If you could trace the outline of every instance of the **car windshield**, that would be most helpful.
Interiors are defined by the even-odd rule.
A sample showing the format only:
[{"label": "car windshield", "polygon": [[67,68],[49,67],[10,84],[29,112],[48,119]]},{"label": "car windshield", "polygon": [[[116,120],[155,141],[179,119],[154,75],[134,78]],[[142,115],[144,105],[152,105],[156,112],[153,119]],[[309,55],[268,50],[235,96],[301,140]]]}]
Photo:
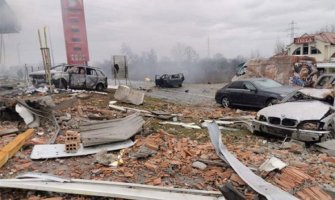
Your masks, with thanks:
[{"label": "car windshield", "polygon": [[264,88],[273,88],[282,86],[283,85],[273,80],[267,79],[261,79],[263,80],[258,80],[254,81],[254,84],[259,87]]}]

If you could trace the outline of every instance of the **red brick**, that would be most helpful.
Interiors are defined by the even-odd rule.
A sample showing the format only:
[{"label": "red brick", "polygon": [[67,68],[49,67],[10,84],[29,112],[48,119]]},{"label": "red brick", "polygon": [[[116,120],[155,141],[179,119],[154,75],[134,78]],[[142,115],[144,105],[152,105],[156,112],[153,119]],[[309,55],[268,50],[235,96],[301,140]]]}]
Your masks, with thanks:
[{"label": "red brick", "polygon": [[155,172],[156,170],[157,172],[158,166],[155,165],[148,162],[147,162],[143,165],[150,170]]}]

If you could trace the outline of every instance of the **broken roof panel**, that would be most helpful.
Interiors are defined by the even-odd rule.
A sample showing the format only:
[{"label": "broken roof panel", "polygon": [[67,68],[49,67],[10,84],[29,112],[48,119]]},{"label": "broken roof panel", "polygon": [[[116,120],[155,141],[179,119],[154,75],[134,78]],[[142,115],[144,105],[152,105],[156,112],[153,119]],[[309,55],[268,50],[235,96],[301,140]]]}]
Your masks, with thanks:
[{"label": "broken roof panel", "polygon": [[0,0],[0,34],[17,33],[19,32],[21,28],[19,24],[15,14],[13,11],[8,5],[5,0]]}]

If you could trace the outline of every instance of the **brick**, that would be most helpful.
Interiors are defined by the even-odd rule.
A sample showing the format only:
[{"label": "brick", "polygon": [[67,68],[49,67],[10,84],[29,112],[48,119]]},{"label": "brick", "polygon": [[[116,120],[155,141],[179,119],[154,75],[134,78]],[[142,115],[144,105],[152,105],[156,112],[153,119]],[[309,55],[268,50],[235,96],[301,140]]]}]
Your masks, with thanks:
[{"label": "brick", "polygon": [[159,145],[155,144],[154,141],[146,141],[144,145],[148,148],[153,150],[158,151],[159,149]]},{"label": "brick", "polygon": [[161,183],[161,178],[157,178],[153,180],[153,184],[156,185],[160,185]]},{"label": "brick", "polygon": [[15,168],[18,170],[24,170],[30,168],[32,164],[31,162],[26,162],[28,163],[21,164],[16,166]]},{"label": "brick", "polygon": [[65,151],[68,153],[74,153],[78,151],[80,147],[78,143],[76,142],[66,142],[65,147]]},{"label": "brick", "polygon": [[158,166],[155,165],[148,162],[147,162],[143,165],[150,170],[155,172],[156,170],[157,172]]},{"label": "brick", "polygon": [[237,174],[233,173],[230,178],[230,180],[236,183],[241,186],[245,185],[245,183]]}]

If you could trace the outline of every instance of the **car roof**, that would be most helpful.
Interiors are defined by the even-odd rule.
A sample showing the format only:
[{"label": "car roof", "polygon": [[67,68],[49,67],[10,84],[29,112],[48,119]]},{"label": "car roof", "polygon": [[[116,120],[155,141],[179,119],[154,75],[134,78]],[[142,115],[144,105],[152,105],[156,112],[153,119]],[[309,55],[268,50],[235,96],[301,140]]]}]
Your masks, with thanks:
[{"label": "car roof", "polygon": [[[236,80],[239,81],[252,81],[250,82],[261,80],[271,80],[273,79],[261,78],[249,78],[247,79]],[[234,82],[236,82],[235,80]]]},{"label": "car roof", "polygon": [[52,69],[58,67],[64,67],[71,66],[80,67],[84,67],[89,68],[103,70],[101,68],[97,67],[88,66],[76,64],[71,65],[69,64],[62,64],[54,66],[50,69]]}]

